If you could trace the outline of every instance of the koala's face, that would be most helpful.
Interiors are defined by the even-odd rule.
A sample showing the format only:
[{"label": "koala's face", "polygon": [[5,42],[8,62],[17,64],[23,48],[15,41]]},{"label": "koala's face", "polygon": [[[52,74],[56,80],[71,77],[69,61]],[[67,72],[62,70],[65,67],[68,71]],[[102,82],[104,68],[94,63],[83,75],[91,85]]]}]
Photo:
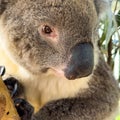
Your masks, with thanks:
[{"label": "koala's face", "polygon": [[[70,75],[73,68],[75,74],[82,69],[91,69],[84,75],[78,75],[78,77],[86,76],[91,73],[93,66],[93,48],[92,44],[93,38],[93,33],[95,29],[97,21],[97,15],[94,4],[93,0],[33,0],[18,0],[15,4],[8,7],[3,14],[4,25],[7,37],[6,42],[8,46],[9,52],[14,58],[17,62],[21,64],[28,70],[33,74],[38,74],[48,69],[58,70],[64,71],[64,73],[69,79],[73,79],[78,78],[74,75]],[[76,66],[71,66],[76,63]],[[80,71],[84,73],[84,70]]]}]

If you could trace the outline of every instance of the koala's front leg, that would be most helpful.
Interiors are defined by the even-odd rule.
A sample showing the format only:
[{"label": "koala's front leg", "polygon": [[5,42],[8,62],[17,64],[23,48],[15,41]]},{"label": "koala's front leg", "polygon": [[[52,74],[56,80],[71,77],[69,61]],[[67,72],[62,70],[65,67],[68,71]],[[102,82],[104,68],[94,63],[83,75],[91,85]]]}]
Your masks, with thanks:
[{"label": "koala's front leg", "polygon": [[[51,102],[46,105],[41,109],[40,110],[39,112],[35,114],[31,120],[103,120],[102,118],[102,116],[103,118],[102,113],[104,113],[104,108],[105,110],[106,105],[104,106],[103,111],[99,111],[99,104],[94,101],[94,100],[92,101],[88,99],[75,98],[71,99],[67,98],[69,99],[63,99]],[[101,117],[98,117],[99,116]]]},{"label": "koala's front leg", "polygon": [[112,118],[108,119],[106,119],[108,116],[109,118],[113,111],[115,110],[111,104],[112,103],[108,100],[105,101],[104,98],[102,98],[95,96],[87,96],[85,97],[81,97],[71,98],[63,99],[55,101],[53,101],[45,105],[43,108],[39,110],[39,112],[35,114],[31,120],[114,120],[114,117],[116,116],[112,116]]}]

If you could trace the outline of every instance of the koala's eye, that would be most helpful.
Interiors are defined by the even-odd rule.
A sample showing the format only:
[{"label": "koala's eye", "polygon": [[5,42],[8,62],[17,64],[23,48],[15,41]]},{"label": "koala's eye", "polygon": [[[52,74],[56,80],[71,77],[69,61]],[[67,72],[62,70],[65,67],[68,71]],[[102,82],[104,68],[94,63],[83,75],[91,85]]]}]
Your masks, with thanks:
[{"label": "koala's eye", "polygon": [[51,34],[52,33],[52,29],[47,25],[44,25],[42,29],[42,32],[46,34]]},{"label": "koala's eye", "polygon": [[57,41],[57,40],[59,36],[58,31],[56,27],[48,24],[44,24],[44,23],[39,26],[41,27],[38,27],[38,32],[43,39],[47,41]]}]

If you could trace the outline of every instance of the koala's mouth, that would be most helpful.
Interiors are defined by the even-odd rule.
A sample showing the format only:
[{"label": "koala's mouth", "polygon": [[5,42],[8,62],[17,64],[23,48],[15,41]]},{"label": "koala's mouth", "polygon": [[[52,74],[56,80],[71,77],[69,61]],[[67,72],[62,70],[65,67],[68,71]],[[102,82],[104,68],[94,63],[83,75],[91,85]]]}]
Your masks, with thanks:
[{"label": "koala's mouth", "polygon": [[49,72],[50,73],[56,75],[54,76],[58,76],[66,78],[65,76],[64,69],[59,69],[51,67],[46,68],[42,69],[42,72],[45,73]]}]

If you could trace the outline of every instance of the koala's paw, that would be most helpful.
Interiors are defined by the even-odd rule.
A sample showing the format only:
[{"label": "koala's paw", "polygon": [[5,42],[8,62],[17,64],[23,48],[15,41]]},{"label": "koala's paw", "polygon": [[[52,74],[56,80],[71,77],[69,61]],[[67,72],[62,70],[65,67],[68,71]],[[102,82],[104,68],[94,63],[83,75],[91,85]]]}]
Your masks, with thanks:
[{"label": "koala's paw", "polygon": [[6,79],[5,78],[4,82],[8,89],[12,98],[15,98],[21,95],[23,90],[22,86],[18,81],[18,80],[13,77],[10,77]]},{"label": "koala's paw", "polygon": [[14,100],[15,106],[19,115],[21,118],[21,120],[31,120],[34,110],[34,109],[28,102],[23,99],[19,98],[18,98]]}]

